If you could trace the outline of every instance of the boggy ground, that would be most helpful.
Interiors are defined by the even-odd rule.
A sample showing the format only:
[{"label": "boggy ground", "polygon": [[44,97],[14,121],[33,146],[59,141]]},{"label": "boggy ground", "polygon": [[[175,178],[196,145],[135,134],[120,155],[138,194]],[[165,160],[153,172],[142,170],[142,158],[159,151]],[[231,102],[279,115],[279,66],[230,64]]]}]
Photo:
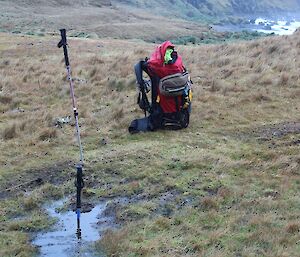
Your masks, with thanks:
[{"label": "boggy ground", "polygon": [[[298,256],[300,251],[299,192],[300,159],[299,152],[299,56],[300,34],[287,37],[276,37],[255,41],[221,45],[177,46],[192,77],[194,96],[190,127],[181,131],[160,131],[153,133],[129,135],[126,128],[132,119],[144,116],[135,103],[136,92],[133,66],[139,59],[149,56],[155,45],[137,41],[107,40],[70,40],[70,56],[78,105],[85,159],[84,169],[86,185],[83,195],[83,202],[94,203],[103,199],[128,196],[129,204],[109,205],[108,213],[114,213],[122,229],[107,232],[96,245],[110,256]],[[74,202],[74,164],[79,158],[73,122],[56,126],[58,118],[71,115],[72,111],[63,59],[62,50],[55,48],[60,36],[46,37],[14,36],[1,33],[0,42],[1,162],[0,177],[1,190],[0,215],[1,228],[0,256],[33,256],[37,251],[30,243],[32,233],[49,228],[54,221],[48,217],[42,207],[45,202],[68,196]]]}]

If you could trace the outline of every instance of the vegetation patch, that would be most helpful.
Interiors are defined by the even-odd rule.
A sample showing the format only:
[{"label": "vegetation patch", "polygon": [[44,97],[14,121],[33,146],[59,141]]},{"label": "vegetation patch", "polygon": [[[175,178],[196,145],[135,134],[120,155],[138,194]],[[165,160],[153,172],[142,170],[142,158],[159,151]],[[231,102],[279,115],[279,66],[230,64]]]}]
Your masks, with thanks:
[{"label": "vegetation patch", "polygon": [[215,44],[227,42],[231,42],[241,40],[253,40],[264,37],[273,36],[275,35],[273,34],[267,34],[260,32],[253,31],[253,32],[244,30],[246,31],[238,32],[233,32],[219,33],[221,34],[215,33],[203,33],[202,37],[192,36],[186,36],[172,39],[171,42],[181,45],[194,44],[192,45],[199,44]]}]

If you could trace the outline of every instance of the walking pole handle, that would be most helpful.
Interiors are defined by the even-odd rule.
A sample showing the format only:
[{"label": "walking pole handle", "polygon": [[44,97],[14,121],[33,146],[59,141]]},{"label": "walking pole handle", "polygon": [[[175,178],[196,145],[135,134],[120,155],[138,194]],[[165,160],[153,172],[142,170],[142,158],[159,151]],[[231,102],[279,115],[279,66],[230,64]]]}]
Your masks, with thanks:
[{"label": "walking pole handle", "polygon": [[67,48],[66,30],[67,29],[60,29],[61,35],[61,41],[57,44],[58,48],[64,47],[63,48],[65,61],[65,65],[68,67],[70,64],[69,65],[69,60]]}]

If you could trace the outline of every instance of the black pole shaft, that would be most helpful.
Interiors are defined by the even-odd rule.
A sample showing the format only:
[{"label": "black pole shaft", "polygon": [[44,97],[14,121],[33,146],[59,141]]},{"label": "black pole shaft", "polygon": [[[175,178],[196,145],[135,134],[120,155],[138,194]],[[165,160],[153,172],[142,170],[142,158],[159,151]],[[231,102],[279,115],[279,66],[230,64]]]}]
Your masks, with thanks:
[{"label": "black pole shaft", "polygon": [[84,185],[83,182],[83,177],[82,179],[83,174],[82,170],[82,166],[79,164],[78,166],[77,164],[77,168],[76,185],[77,190],[76,205],[77,223],[77,235],[78,239],[81,239],[81,230],[80,223],[81,205],[81,192]]},{"label": "black pole shaft", "polygon": [[77,168],[77,177],[76,179],[77,183],[76,181],[77,193],[77,198],[76,205],[77,209],[80,209],[81,207],[81,191],[83,187],[82,182],[83,181],[82,176],[82,169],[81,165],[78,165]]}]

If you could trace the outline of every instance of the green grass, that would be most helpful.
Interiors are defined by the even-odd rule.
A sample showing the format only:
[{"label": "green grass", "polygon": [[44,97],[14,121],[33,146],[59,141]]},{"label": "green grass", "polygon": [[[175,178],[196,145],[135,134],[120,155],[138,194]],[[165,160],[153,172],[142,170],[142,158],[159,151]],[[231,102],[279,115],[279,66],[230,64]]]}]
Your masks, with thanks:
[{"label": "green grass", "polygon": [[191,44],[195,45],[196,44],[219,44],[228,43],[240,40],[254,40],[262,37],[273,36],[272,34],[268,34],[257,32],[243,31],[241,32],[227,32],[223,35],[220,35],[216,33],[212,33],[208,32],[202,34],[204,35],[200,38],[195,36],[187,36],[171,39],[172,42],[177,45],[180,44],[184,45]]},{"label": "green grass", "polygon": [[[118,250],[120,251],[119,255],[137,256],[141,255],[150,256],[159,256],[163,254],[167,256],[178,256],[198,254],[205,256],[233,256],[237,254],[244,256],[281,256],[285,254],[296,257],[298,232],[288,232],[287,228],[290,215],[299,212],[299,197],[289,198],[297,192],[297,185],[290,185],[291,190],[281,189],[282,179],[270,177],[269,171],[257,170],[257,167],[267,165],[268,159],[263,158],[257,148],[264,148],[263,154],[269,151],[254,141],[246,144],[248,148],[246,152],[244,147],[234,150],[244,157],[231,156],[231,150],[230,145],[220,144],[218,148],[206,150],[209,154],[213,155],[215,159],[213,167],[198,166],[177,164],[171,166],[166,162],[159,165],[166,171],[164,173],[150,169],[153,177],[158,177],[159,184],[146,178],[139,182],[144,184],[144,192],[149,198],[145,207],[145,202],[127,207],[126,215],[122,215],[123,219],[127,217],[129,223],[121,231],[111,232],[110,237],[114,236],[118,238],[120,234],[125,233]],[[158,200],[160,194],[150,189],[158,186],[164,192],[175,191],[176,195],[172,197],[164,207],[159,205]],[[202,158],[207,160],[212,157],[199,154],[197,160],[200,164]],[[183,148],[176,156],[191,158],[183,153],[187,150]],[[168,212],[163,213],[162,208],[169,208]],[[240,141],[232,140],[233,144],[241,143]],[[169,145],[170,149],[175,149],[176,145]],[[272,173],[281,171],[273,169]],[[151,160],[156,164],[156,158]],[[293,218],[294,222],[298,223],[297,219]],[[101,241],[107,243],[105,238]],[[277,196],[274,192],[279,191]],[[192,159],[188,161],[193,164]],[[222,163],[222,159],[227,161]],[[140,220],[138,224],[135,220]]]}]

